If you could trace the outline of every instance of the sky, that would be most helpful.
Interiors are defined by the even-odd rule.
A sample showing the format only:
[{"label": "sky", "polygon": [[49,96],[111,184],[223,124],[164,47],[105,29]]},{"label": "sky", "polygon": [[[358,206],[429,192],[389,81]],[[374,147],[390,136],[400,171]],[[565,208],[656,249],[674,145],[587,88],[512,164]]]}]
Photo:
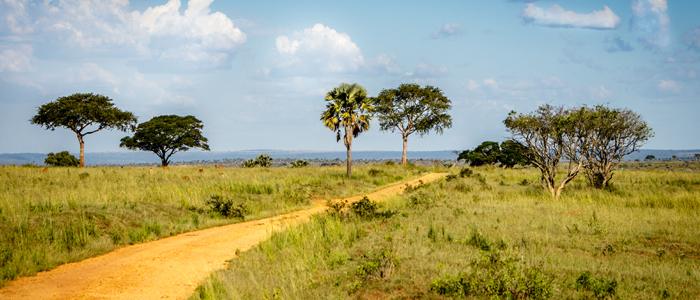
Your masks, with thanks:
[{"label": "sky", "polygon": [[[141,123],[159,115],[193,115],[204,122],[203,133],[212,151],[230,151],[254,149],[345,151],[344,145],[318,120],[325,107],[324,95],[341,83],[358,83],[366,88],[370,97],[404,83],[437,86],[452,103],[453,126],[441,135],[409,136],[408,151],[467,150],[487,140],[500,141],[510,137],[502,122],[510,111],[529,113],[542,104],[574,106],[603,104],[613,108],[627,108],[641,115],[656,133],[643,148],[648,149],[700,149],[700,1],[633,0],[547,1],[519,0],[469,1],[247,1],[177,0],[139,1],[115,0],[57,1],[1,0],[0,11],[0,153],[79,151],[76,135],[63,127],[51,132],[28,122],[41,105],[75,93],[95,93],[110,97],[118,108],[135,113]],[[353,141],[353,150],[401,151],[402,143],[400,133],[381,132],[375,120],[369,130]],[[104,130],[85,137],[86,152],[126,151],[118,141],[128,133]]]}]

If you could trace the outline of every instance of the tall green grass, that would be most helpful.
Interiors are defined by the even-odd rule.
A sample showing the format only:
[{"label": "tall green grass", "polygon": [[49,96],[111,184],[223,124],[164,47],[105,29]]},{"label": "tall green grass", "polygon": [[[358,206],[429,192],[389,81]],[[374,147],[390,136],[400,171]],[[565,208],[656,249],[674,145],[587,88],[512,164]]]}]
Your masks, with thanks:
[{"label": "tall green grass", "polygon": [[63,263],[76,261],[110,251],[120,246],[152,240],[189,231],[242,221],[242,218],[225,218],[209,204],[213,198],[246,208],[244,218],[248,220],[267,217],[312,206],[311,199],[344,197],[370,191],[392,183],[397,183],[420,175],[424,169],[383,166],[355,166],[354,178],[347,179],[343,169],[334,167],[289,168],[219,169],[208,167],[199,172],[199,167],[173,167],[169,170],[130,167],[120,168],[49,168],[47,173],[36,167],[0,166],[0,285],[11,279],[50,269]]},{"label": "tall green grass", "polygon": [[534,169],[505,170],[487,167],[474,169],[470,177],[454,176],[432,183],[380,204],[378,218],[361,218],[351,212],[317,216],[311,222],[276,233],[267,241],[230,262],[228,269],[217,272],[198,288],[192,299],[440,299],[458,298],[605,299],[700,299],[700,185],[699,163],[665,170],[619,170],[608,190],[591,189],[582,177],[566,187],[561,199],[551,199],[538,184],[539,175]]}]

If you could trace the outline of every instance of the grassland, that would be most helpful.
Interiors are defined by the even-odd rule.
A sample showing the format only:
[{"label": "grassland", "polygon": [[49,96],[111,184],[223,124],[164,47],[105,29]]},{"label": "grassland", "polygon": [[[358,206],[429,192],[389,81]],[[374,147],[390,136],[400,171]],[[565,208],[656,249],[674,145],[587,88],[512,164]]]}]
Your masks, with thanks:
[{"label": "grassland", "polygon": [[107,252],[124,245],[143,242],[198,229],[271,216],[312,206],[311,199],[340,197],[364,193],[392,183],[400,182],[420,175],[423,169],[385,166],[355,166],[353,179],[346,179],[344,168],[337,167],[283,168],[259,168],[249,169],[204,167],[200,173],[200,167],[173,167],[169,170],[155,168],[151,171],[147,168],[49,168],[46,173],[39,167],[1,166],[0,171],[0,286],[8,280],[53,268],[61,264],[80,260]]},{"label": "grassland", "polygon": [[700,163],[664,162],[660,163],[627,163],[615,174],[612,187],[606,190],[593,189],[580,177],[568,185],[560,199],[551,199],[538,184],[539,174],[533,169],[504,170],[495,168],[472,168],[473,173],[461,177],[458,170],[453,170],[454,176],[424,186],[411,188],[409,192],[381,203],[375,212],[370,205],[334,210],[327,214],[317,216],[309,223],[275,233],[268,241],[230,261],[228,269],[217,272],[198,288],[192,299],[442,299],[458,298],[479,299],[509,298],[558,299],[700,299]]}]

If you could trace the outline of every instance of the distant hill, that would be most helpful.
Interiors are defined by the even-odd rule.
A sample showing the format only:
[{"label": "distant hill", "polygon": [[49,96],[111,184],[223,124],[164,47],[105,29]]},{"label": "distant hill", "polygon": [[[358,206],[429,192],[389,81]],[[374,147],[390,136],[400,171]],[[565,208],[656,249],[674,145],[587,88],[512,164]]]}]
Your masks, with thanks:
[{"label": "distant hill", "polygon": [[[346,156],[346,151],[296,151],[259,149],[261,150],[252,150],[221,152],[205,152],[197,151],[177,153],[173,158],[173,162],[210,161],[230,159],[243,159],[254,158],[265,152],[275,159],[337,159],[344,160]],[[160,163],[159,157],[151,153],[141,152],[106,152],[102,153],[85,153],[86,165],[117,165],[140,164]],[[659,160],[669,159],[674,155],[683,160],[694,160],[695,153],[700,153],[700,149],[696,150],[666,150],[644,149],[624,157],[628,161],[637,159],[642,160],[648,155],[653,155]],[[30,164],[43,165],[46,153],[13,153],[11,154],[0,154],[0,165],[17,165]],[[401,159],[401,151],[353,151],[352,155],[353,159],[371,160],[376,159],[382,160],[389,159]],[[440,151],[408,151],[408,159],[427,159],[454,160],[458,156],[451,150],[444,150]],[[77,156],[76,152],[72,154]]]}]

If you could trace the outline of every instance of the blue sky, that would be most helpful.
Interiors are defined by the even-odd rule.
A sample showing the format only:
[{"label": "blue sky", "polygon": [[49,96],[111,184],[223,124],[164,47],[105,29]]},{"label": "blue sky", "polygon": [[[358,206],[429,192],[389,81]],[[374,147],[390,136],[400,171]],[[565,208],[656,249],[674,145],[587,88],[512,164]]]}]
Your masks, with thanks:
[{"label": "blue sky", "polygon": [[[441,135],[409,136],[409,150],[471,149],[486,140],[500,141],[508,136],[502,123],[509,111],[528,112],[547,102],[556,105],[607,104],[612,107],[628,108],[642,115],[656,133],[644,149],[700,149],[700,18],[700,1],[635,0],[631,1],[531,1],[519,0],[469,1],[352,1],[165,1],[38,1],[6,0],[0,6],[0,153],[78,151],[76,135],[65,129],[45,130],[28,122],[40,105],[74,93],[94,92],[111,97],[119,108],[135,113],[141,122],[162,114],[194,115],[203,121],[212,152],[254,149],[306,150],[344,150],[342,143],[335,143],[335,135],[319,121],[325,93],[342,82],[363,84],[371,96],[404,83],[438,86],[453,103],[453,127]],[[401,135],[381,131],[375,121],[369,130],[353,142],[353,150],[401,150]],[[124,132],[103,131],[86,137],[86,152],[126,151],[117,146]]]}]

